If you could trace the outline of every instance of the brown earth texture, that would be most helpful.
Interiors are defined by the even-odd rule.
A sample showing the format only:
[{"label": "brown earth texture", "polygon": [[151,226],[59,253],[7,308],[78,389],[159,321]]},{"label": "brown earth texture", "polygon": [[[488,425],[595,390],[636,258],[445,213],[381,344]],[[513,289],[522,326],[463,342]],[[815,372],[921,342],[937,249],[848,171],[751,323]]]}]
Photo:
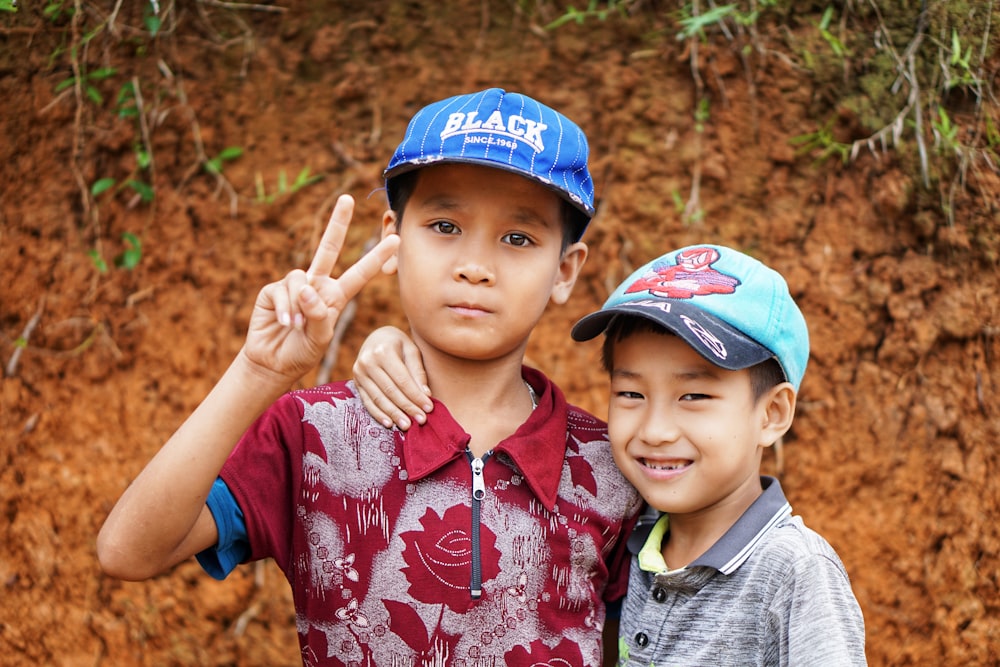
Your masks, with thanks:
[{"label": "brown earth texture", "polygon": [[[865,616],[871,665],[1000,665],[1000,341],[1000,297],[995,91],[998,62],[994,33],[976,51],[978,88],[958,88],[934,116],[907,105],[906,48],[926,23],[921,19],[849,46],[838,31],[855,20],[880,28],[874,2],[833,3],[835,20],[823,24],[824,3],[763,3],[758,17],[709,21],[690,39],[675,38],[699,4],[628,2],[591,4],[588,18],[544,29],[571,10],[559,1],[277,2],[258,5],[202,0],[175,2],[21,1],[17,12],[0,11],[0,354],[0,659],[6,665],[300,665],[290,593],[273,563],[242,567],[225,582],[212,581],[193,560],[143,584],[104,577],[94,554],[97,530],[125,487],[212,386],[240,347],[255,294],[266,283],[307,264],[338,193],[358,199],[344,266],[374,237],[385,202],[380,174],[412,113],[432,100],[494,86],[527,93],[563,111],[588,133],[599,207],[586,238],[592,252],[570,304],[550,310],[532,338],[528,361],[554,378],[572,401],[604,417],[607,382],[598,364],[599,343],[571,343],[568,330],[634,268],[671,248],[700,242],[731,244],[783,271],[810,324],[812,351],[793,430],[765,465],[779,475],[796,512],[831,542],[846,565]],[[869,143],[862,111],[831,93],[886,53],[886,34],[894,34],[900,73],[885,80],[905,118]],[[391,279],[382,276],[364,290],[330,368],[332,378],[346,378],[365,334],[381,324],[403,324]],[[947,31],[923,35],[943,71],[956,68]],[[1000,27],[998,10],[990,3],[969,4],[961,24]],[[930,168],[926,183],[920,165],[921,149]],[[962,155],[961,169],[940,166]],[[938,132],[947,118],[955,133]]]}]

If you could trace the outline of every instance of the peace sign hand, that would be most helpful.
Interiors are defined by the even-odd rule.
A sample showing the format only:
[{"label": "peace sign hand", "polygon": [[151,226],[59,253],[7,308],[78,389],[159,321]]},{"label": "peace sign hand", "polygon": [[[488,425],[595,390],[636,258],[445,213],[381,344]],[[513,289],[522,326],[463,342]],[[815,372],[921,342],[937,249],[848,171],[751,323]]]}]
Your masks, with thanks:
[{"label": "peace sign hand", "polygon": [[244,352],[248,360],[260,369],[279,377],[289,385],[318,364],[332,340],[335,324],[349,301],[374,277],[395,252],[399,242],[398,236],[392,235],[385,238],[336,279],[330,276],[339,256],[354,209],[354,199],[343,194],[338,199],[307,273],[297,269],[287,274],[281,281],[269,284],[260,291],[251,317]]}]

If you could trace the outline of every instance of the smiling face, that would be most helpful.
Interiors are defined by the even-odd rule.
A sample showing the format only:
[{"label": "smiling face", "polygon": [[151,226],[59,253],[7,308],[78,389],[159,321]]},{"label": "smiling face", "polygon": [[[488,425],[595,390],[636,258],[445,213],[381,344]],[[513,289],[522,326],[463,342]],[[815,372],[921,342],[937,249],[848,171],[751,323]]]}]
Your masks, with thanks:
[{"label": "smiling face", "polygon": [[[422,168],[406,204],[399,231],[401,242],[397,257],[401,301],[414,339],[425,354],[438,352],[460,359],[490,361],[513,355],[522,355],[529,335],[549,302],[565,303],[587,254],[583,243],[572,244],[563,252],[562,199],[550,190],[523,177],[494,168],[460,164],[444,164]],[[395,219],[390,211],[383,220],[383,235],[395,232]]]},{"label": "smiling face", "polygon": [[780,383],[755,401],[749,370],[729,371],[713,365],[677,336],[642,329],[614,342],[608,422],[613,455],[621,471],[653,508],[671,514],[671,525],[687,516],[716,520],[721,524],[734,522],[760,494],[759,467],[763,448],[770,445],[788,429],[794,409],[794,392],[788,383]]}]

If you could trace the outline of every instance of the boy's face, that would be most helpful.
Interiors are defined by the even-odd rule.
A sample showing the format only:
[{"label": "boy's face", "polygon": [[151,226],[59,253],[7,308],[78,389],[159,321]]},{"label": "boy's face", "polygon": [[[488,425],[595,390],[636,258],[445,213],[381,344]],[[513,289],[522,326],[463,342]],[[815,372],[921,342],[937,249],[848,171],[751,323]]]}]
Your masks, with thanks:
[{"label": "boy's face", "polygon": [[749,370],[729,371],[711,364],[679,337],[650,331],[639,331],[614,344],[608,424],[613,455],[621,471],[652,507],[675,516],[717,517],[721,521],[735,521],[760,493],[759,470],[762,448],[771,445],[788,427],[794,407],[794,391],[785,382],[755,401],[752,393]]},{"label": "boy's face", "polygon": [[[456,164],[442,164],[422,168],[406,206],[399,232],[402,240],[397,255],[401,301],[415,340],[454,357],[481,361],[522,354],[529,335],[550,300],[559,304],[566,302],[587,253],[584,243],[572,244],[562,253],[562,200],[556,194],[529,179],[494,168]],[[383,236],[396,231],[392,212],[383,218]]]}]

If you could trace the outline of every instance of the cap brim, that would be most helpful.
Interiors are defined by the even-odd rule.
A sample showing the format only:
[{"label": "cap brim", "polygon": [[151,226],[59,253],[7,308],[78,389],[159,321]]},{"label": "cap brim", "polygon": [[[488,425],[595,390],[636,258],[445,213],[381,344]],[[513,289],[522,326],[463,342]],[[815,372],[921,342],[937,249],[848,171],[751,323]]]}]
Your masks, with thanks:
[{"label": "cap brim", "polygon": [[579,320],[574,326],[571,332],[573,339],[579,341],[589,340],[603,333],[617,316],[631,316],[647,319],[681,337],[709,362],[728,370],[743,370],[775,356],[770,350],[725,322],[684,300],[659,298],[632,301],[592,313]]}]

